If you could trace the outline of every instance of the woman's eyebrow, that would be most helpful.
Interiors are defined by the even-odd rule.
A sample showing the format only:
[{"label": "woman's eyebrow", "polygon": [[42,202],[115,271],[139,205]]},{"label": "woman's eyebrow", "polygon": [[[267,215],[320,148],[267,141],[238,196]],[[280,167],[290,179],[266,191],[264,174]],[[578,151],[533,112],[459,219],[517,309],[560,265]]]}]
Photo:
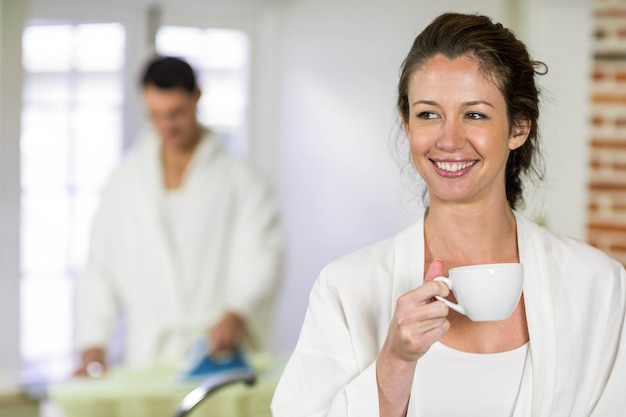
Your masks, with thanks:
[{"label": "woman's eyebrow", "polygon": [[438,105],[438,103],[434,101],[428,100],[418,100],[414,102],[413,101],[412,106],[414,106],[418,104],[422,104],[436,106]]},{"label": "woman's eyebrow", "polygon": [[490,102],[482,100],[476,100],[472,101],[464,102],[463,105],[465,107],[477,105],[486,105],[493,108],[494,107]]},{"label": "woman's eyebrow", "polygon": [[[466,107],[478,105],[486,105],[490,107],[494,107],[490,102],[482,100],[473,100],[471,101],[463,102],[461,105],[464,107]],[[413,101],[412,106],[414,106],[420,104],[435,106],[438,106],[438,103],[436,101],[428,100],[418,100],[414,102]]]}]

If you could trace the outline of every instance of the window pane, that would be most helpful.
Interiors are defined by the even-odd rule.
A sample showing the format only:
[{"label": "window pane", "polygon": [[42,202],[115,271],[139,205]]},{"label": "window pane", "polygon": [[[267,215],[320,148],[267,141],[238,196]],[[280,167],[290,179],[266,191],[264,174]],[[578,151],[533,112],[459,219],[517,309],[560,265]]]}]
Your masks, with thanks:
[{"label": "window pane", "polygon": [[67,264],[68,236],[71,229],[69,214],[69,203],[64,189],[50,190],[30,193],[22,192],[21,225],[22,225],[21,258],[22,270],[26,273],[58,271],[65,271]]},{"label": "window pane", "polygon": [[66,107],[50,106],[42,106],[26,103],[25,102],[22,113],[21,158],[21,179],[23,188],[51,186],[56,187],[62,186],[67,180],[68,166],[68,131],[69,115]]},{"label": "window pane", "polygon": [[92,187],[97,189],[104,184],[118,160],[122,147],[122,117],[119,110],[101,105],[90,104],[82,105],[72,113],[72,135],[74,139],[73,159],[70,176],[72,184]]},{"label": "window pane", "polygon": [[161,55],[178,56],[185,57],[193,65],[197,65],[202,45],[202,30],[197,28],[170,26],[159,28],[156,37],[156,46],[158,51]]},{"label": "window pane", "polygon": [[72,40],[72,26],[68,25],[56,25],[52,26],[33,26],[25,28],[23,35],[23,65],[27,72],[54,71],[69,71],[72,64],[72,51],[74,46]]},{"label": "window pane", "polygon": [[92,220],[100,200],[100,192],[91,188],[79,188],[77,192],[73,197],[72,206],[72,219],[74,226],[71,231],[70,244],[69,264],[73,270],[80,271],[86,258],[91,228]]},{"label": "window pane", "polygon": [[23,86],[23,95],[24,101],[30,104],[36,103],[50,105],[69,105],[70,95],[70,76],[66,73],[43,73],[36,76],[25,76]]},{"label": "window pane", "polygon": [[204,46],[201,50],[203,52],[200,57],[202,66],[206,68],[238,69],[247,66],[248,48],[247,38],[243,32],[233,30],[213,29],[209,29],[204,32],[202,42]]},{"label": "window pane", "polygon": [[124,51],[125,33],[122,25],[115,23],[109,24],[83,24],[76,27],[77,54],[76,66],[79,71],[117,71],[123,68],[124,62]]},{"label": "window pane", "polygon": [[229,126],[234,127],[244,123],[246,102],[245,87],[238,73],[227,72],[225,73],[215,73],[202,78],[201,87],[206,94],[205,100],[199,102],[199,117],[202,122],[209,126]]},{"label": "window pane", "polygon": [[28,275],[23,277],[20,284],[21,318],[21,342],[23,358],[26,363],[47,358],[54,358],[66,356],[71,350],[72,336],[71,325],[73,321],[72,308],[73,287],[70,280],[65,275]]},{"label": "window pane", "polygon": [[76,75],[76,99],[79,106],[88,103],[95,103],[104,104],[119,108],[123,103],[123,86],[122,79],[118,74],[102,73],[80,73]]}]

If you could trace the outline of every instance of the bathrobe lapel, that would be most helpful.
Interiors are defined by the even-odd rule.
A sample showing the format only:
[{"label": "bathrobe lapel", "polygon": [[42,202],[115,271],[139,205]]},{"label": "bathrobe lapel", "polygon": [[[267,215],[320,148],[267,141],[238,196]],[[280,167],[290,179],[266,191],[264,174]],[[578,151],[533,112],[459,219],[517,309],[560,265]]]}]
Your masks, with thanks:
[{"label": "bathrobe lapel", "polygon": [[556,356],[557,348],[556,341],[555,316],[550,285],[549,284],[546,254],[547,249],[537,227],[520,215],[516,214],[520,262],[524,265],[524,297],[530,341],[530,353],[526,365],[514,416],[550,416],[554,400],[556,380]]},{"label": "bathrobe lapel", "polygon": [[[394,312],[398,298],[405,293],[423,284],[425,271],[424,270],[424,215],[420,215],[418,219],[412,226],[396,235],[394,245],[393,286],[391,294],[392,298],[390,316],[393,317]],[[418,393],[412,393],[409,403],[407,412],[407,416],[416,417],[420,417],[420,413],[417,406],[419,395]]]},{"label": "bathrobe lapel", "polygon": [[144,194],[144,198],[137,198],[133,203],[136,209],[142,216],[137,216],[143,224],[141,228],[146,237],[144,241],[146,247],[141,249],[149,261],[160,265],[152,270],[159,270],[160,276],[154,277],[156,285],[161,286],[160,294],[177,294],[177,297],[162,296],[161,300],[169,300],[175,302],[170,307],[172,316],[176,316],[180,310],[182,302],[180,292],[179,277],[181,270],[180,263],[177,258],[172,239],[166,226],[163,214],[163,177],[161,164],[160,145],[158,138],[150,134],[143,139],[138,157],[138,163],[133,165],[136,170],[134,178],[138,179],[135,192]]}]

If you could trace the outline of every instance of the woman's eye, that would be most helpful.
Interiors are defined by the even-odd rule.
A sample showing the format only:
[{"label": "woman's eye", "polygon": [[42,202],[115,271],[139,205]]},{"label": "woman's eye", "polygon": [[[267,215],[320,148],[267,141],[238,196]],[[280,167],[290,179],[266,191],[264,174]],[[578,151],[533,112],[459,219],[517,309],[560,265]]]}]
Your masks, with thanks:
[{"label": "woman's eye", "polygon": [[428,112],[424,111],[426,112],[421,112],[416,116],[420,119],[425,120],[434,119],[438,116],[434,113],[432,112]]},{"label": "woman's eye", "polygon": [[476,112],[470,112],[466,114],[466,118],[476,120],[480,120],[486,118],[486,117],[484,114]]}]

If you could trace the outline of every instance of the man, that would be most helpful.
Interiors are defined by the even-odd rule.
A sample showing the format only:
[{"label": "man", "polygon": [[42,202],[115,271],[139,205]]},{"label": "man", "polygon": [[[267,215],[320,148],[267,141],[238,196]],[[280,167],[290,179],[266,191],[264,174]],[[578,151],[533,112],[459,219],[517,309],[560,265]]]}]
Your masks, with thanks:
[{"label": "man", "polygon": [[142,81],[143,98],[154,130],[136,144],[113,175],[102,196],[101,205],[94,220],[89,256],[78,287],[77,310],[77,345],[83,356],[76,375],[89,375],[106,370],[107,347],[119,316],[123,317],[126,328],[123,363],[127,366],[147,366],[159,363],[180,364],[193,342],[206,337],[211,355],[233,349],[244,343],[256,348],[261,347],[267,334],[273,296],[276,292],[282,262],[282,244],[277,212],[267,187],[252,170],[226,153],[211,132],[201,126],[196,117],[197,104],[201,94],[191,67],[179,58],[156,58],[147,66]]}]

